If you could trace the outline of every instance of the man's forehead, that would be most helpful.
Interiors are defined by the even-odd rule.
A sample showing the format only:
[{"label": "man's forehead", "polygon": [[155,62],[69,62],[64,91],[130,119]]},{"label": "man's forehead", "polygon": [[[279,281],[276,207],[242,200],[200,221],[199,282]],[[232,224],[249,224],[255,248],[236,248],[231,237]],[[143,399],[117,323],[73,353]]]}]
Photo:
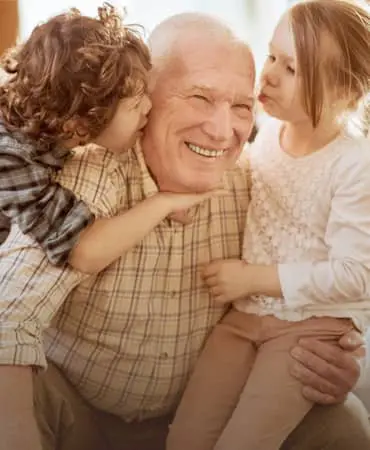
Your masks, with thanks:
[{"label": "man's forehead", "polygon": [[209,33],[199,32],[192,34],[184,35],[177,41],[177,45],[172,49],[179,55],[183,54],[184,55],[189,56],[189,54],[196,56],[205,54],[209,57],[216,54],[228,55],[230,57],[247,57],[251,54],[248,45],[243,41],[235,37]]},{"label": "man's forehead", "polygon": [[233,97],[238,96],[252,97],[254,92],[254,84],[255,78],[254,65],[239,61],[232,62],[216,58],[213,59],[209,57],[197,63],[193,63],[190,59],[186,65],[185,63],[182,80],[182,84],[186,90],[200,90],[208,93],[212,95],[221,95],[225,93],[232,93]]},{"label": "man's forehead", "polygon": [[225,82],[226,79],[221,76],[220,77],[210,78],[205,77],[203,82],[195,76],[188,80],[189,82],[185,85],[186,93],[190,95],[195,94],[204,95],[208,97],[226,99],[232,102],[236,101],[246,103],[253,103],[255,99],[254,90],[254,86],[252,80],[240,79],[235,79],[235,82],[229,84]]},{"label": "man's forehead", "polygon": [[[238,45],[212,45],[212,43],[208,43],[202,46],[201,43],[190,51],[190,47],[183,48],[179,55],[184,71],[191,75],[191,78],[206,78],[206,74],[216,78],[221,76],[231,78],[243,77],[247,83],[254,83],[255,71],[253,57],[246,46]],[[206,80],[201,81],[206,84]]]}]

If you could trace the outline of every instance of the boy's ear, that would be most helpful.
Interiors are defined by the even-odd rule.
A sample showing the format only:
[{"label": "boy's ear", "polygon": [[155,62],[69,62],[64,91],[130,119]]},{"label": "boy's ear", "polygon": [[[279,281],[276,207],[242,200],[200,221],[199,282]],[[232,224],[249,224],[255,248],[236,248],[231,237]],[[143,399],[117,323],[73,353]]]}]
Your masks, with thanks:
[{"label": "boy's ear", "polygon": [[81,119],[68,119],[63,126],[63,131],[69,134],[71,139],[77,140],[75,141],[78,142],[78,145],[84,145],[88,142],[89,134]]},{"label": "boy's ear", "polygon": [[66,133],[71,135],[71,138],[76,132],[76,130],[78,126],[78,121],[75,119],[69,119],[64,123],[63,127],[63,131]]}]

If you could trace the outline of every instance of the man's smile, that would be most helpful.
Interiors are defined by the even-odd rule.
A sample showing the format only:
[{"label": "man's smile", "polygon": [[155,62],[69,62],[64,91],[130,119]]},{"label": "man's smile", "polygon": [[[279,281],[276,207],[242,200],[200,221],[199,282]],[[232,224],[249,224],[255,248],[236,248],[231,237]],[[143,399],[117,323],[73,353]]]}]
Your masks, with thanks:
[{"label": "man's smile", "polygon": [[222,157],[225,151],[224,149],[219,150],[204,148],[206,147],[201,147],[197,145],[186,142],[187,147],[193,152],[199,155],[204,156],[210,158],[215,158]]}]

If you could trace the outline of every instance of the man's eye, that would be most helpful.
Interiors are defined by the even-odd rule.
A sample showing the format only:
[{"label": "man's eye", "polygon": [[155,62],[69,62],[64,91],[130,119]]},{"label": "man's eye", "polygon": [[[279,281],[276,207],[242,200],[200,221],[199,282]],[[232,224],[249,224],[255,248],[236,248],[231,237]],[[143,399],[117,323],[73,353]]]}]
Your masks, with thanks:
[{"label": "man's eye", "polygon": [[276,58],[274,55],[270,54],[268,54],[267,58],[272,62],[273,62],[277,59]]},{"label": "man's eye", "polygon": [[237,108],[245,110],[250,111],[252,110],[252,106],[248,104],[237,104],[233,106],[236,108]]},{"label": "man's eye", "polygon": [[194,93],[193,98],[203,101],[207,102],[209,101],[208,98],[203,95],[199,94],[195,94]]},{"label": "man's eye", "polygon": [[295,75],[295,69],[293,67],[289,66],[287,66],[287,70],[290,74]]}]

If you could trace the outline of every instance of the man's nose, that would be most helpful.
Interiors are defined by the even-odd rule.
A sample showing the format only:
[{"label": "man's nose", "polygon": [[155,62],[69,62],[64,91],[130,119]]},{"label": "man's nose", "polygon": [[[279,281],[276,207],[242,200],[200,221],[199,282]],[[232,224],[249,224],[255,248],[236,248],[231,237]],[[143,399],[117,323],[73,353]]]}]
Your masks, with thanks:
[{"label": "man's nose", "polygon": [[213,140],[219,142],[227,142],[233,137],[234,133],[230,105],[225,103],[221,105],[214,105],[212,111],[208,111],[207,117],[204,121],[203,126],[203,131]]}]

